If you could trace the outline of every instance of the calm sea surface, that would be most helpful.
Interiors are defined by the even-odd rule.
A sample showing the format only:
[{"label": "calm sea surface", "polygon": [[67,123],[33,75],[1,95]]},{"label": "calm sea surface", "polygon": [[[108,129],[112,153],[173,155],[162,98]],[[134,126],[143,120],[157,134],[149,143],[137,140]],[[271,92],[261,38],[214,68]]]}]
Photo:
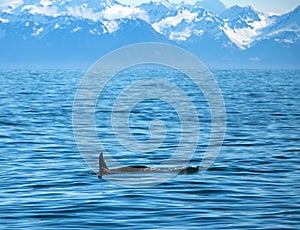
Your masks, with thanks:
[{"label": "calm sea surface", "polygon": [[[214,74],[223,94],[227,112],[227,129],[224,143],[218,158],[209,170],[205,172],[177,176],[165,183],[150,188],[125,188],[97,178],[82,159],[74,140],[72,125],[72,109],[76,90],[84,73],[80,71],[49,71],[1,70],[0,76],[0,229],[65,229],[69,228],[76,229],[90,228],[97,229],[259,229],[300,229],[300,71],[254,70],[215,71]],[[199,115],[202,123],[200,141],[197,151],[190,163],[191,166],[198,166],[209,134],[209,116]],[[115,157],[128,164],[132,162],[150,164],[156,160],[146,154]],[[150,114],[142,111],[147,102],[138,106],[132,116],[133,122],[142,120],[141,123],[134,123],[137,129]],[[178,138],[169,133],[169,142],[164,146],[164,154],[171,153],[178,143]],[[114,139],[110,142],[108,134],[105,142],[112,150],[111,154],[117,154],[119,147]],[[136,138],[142,140],[147,137],[147,131],[134,129],[137,133]],[[96,126],[103,127],[101,119],[96,113]],[[178,121],[177,116],[170,115],[173,121]],[[197,94],[190,94],[196,100]],[[171,125],[175,131],[179,127]],[[197,100],[200,106],[203,100]],[[207,110],[204,105],[203,112]]]}]

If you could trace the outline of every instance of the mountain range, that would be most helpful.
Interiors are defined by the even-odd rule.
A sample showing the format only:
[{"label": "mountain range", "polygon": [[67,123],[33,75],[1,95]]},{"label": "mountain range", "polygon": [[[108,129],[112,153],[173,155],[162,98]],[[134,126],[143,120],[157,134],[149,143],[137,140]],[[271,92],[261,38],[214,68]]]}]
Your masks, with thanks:
[{"label": "mountain range", "polygon": [[3,0],[0,4],[0,67],[79,67],[86,68],[108,52],[125,45],[141,42],[163,42],[180,46],[192,52],[211,68],[300,68],[300,5],[292,11],[282,15],[275,15],[270,13],[258,11],[252,7],[233,6],[229,8],[225,8],[224,4],[218,0],[204,0],[193,3],[183,3],[175,4],[168,1],[152,1],[138,5],[125,5],[114,0],[28,0],[24,2],[20,0]]}]

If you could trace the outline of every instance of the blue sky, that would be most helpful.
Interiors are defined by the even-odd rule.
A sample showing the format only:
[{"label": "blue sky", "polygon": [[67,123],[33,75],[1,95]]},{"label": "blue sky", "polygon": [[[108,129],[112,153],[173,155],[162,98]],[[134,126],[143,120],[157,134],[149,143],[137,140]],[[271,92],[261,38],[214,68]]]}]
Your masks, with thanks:
[{"label": "blue sky", "polygon": [[[245,5],[249,5],[255,7],[256,9],[268,12],[277,13],[279,14],[288,12],[292,10],[297,6],[300,5],[300,0],[220,0],[227,6],[237,5],[236,4],[244,6]],[[143,2],[148,2],[151,0],[120,0],[118,1],[124,3],[137,4]],[[171,2],[180,2],[183,0],[168,0]],[[186,0],[189,2],[194,2],[197,0]]]}]

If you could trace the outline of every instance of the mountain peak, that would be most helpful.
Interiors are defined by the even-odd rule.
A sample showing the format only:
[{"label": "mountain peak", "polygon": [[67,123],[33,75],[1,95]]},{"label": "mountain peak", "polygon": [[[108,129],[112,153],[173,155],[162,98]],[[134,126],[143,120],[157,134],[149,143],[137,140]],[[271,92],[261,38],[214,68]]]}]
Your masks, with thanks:
[{"label": "mountain peak", "polygon": [[158,7],[163,6],[170,9],[172,8],[172,3],[171,3],[167,0],[161,0],[163,1],[156,0],[158,1],[153,0],[149,1],[151,2],[140,4],[144,6],[147,5],[154,7]]},{"label": "mountain peak", "polygon": [[229,19],[231,20],[238,17],[242,15],[248,15],[250,16],[255,14],[256,15],[260,12],[255,9],[254,7],[250,6],[243,6],[235,5],[233,6],[228,8],[218,15],[222,18],[225,19]]},{"label": "mountain peak", "polygon": [[226,8],[224,4],[225,3],[223,3],[219,0],[200,0],[202,1],[197,1],[196,4],[197,5],[202,7],[214,13],[219,13],[225,10]]},{"label": "mountain peak", "polygon": [[100,4],[103,6],[108,7],[112,7],[114,5],[118,5],[122,4],[115,0],[100,0]]}]

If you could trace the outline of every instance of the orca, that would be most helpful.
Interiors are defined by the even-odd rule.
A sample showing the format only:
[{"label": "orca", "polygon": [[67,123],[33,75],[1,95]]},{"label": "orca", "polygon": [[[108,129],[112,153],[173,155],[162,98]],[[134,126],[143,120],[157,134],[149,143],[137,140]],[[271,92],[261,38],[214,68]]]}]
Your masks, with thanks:
[{"label": "orca", "polygon": [[98,177],[101,178],[105,174],[125,173],[136,172],[152,172],[157,171],[156,169],[145,166],[138,166],[140,165],[134,166],[127,166],[119,168],[113,169],[109,169],[106,164],[103,157],[103,153],[100,153],[99,158],[99,168]]},{"label": "orca", "polygon": [[140,165],[130,166],[120,167],[122,168],[109,169],[106,164],[103,157],[103,153],[102,151],[99,155],[99,171],[97,174],[100,179],[106,174],[126,173],[143,172],[171,172],[178,171],[178,173],[183,174],[190,174],[192,173],[199,172],[199,166],[195,167],[187,167],[177,168],[157,169],[146,166]]}]

